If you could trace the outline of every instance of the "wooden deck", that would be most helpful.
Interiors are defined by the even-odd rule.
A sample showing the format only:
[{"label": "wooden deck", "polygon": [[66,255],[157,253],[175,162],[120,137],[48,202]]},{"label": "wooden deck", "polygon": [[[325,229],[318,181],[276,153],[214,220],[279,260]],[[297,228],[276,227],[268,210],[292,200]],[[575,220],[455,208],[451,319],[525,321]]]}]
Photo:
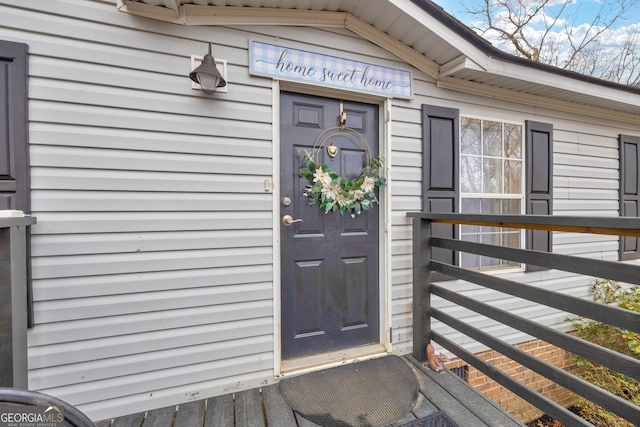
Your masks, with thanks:
[{"label": "wooden deck", "polygon": [[[278,384],[269,386],[192,402],[109,420],[96,422],[96,427],[193,427],[197,426],[212,427],[315,427],[318,426],[296,414],[288,405],[280,393]],[[502,427],[525,426],[449,371],[436,373],[427,368],[423,368],[410,355],[404,359],[410,366],[414,367],[420,382],[420,394],[413,410],[408,416],[388,427],[395,427],[438,411],[444,412],[461,427]]]}]

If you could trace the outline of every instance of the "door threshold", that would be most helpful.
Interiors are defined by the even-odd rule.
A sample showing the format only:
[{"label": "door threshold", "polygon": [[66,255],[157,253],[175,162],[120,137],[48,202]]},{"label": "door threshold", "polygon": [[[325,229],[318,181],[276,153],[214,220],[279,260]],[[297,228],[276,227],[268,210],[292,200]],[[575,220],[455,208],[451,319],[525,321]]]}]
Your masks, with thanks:
[{"label": "door threshold", "polygon": [[388,354],[386,348],[381,344],[372,344],[370,345],[360,346],[332,352],[324,353],[281,361],[281,372],[280,377],[303,374],[309,372],[332,367],[352,362],[357,359],[374,358],[384,356]]}]

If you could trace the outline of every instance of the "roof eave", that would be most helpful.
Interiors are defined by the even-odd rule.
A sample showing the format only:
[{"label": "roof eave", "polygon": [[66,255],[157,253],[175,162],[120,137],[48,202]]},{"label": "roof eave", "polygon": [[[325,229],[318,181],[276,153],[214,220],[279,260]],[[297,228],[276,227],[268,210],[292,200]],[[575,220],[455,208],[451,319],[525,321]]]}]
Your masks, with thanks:
[{"label": "roof eave", "polygon": [[484,59],[483,61],[464,53],[477,64],[482,64],[490,72],[496,68],[495,61],[502,61],[509,64],[519,65],[532,69],[593,85],[601,86],[620,91],[640,95],[640,87],[635,87],[601,79],[526,59],[500,50],[484,39],[468,27],[447,13],[433,2],[425,0],[389,0],[395,3],[405,3],[409,1],[417,7],[422,10],[447,27],[451,32],[477,50]]},{"label": "roof eave", "polygon": [[[530,83],[542,90],[552,88],[569,95],[564,99],[570,99],[580,95],[581,103],[573,103],[582,107],[591,106],[606,116],[613,110],[623,112],[627,121],[638,122],[640,115],[640,88],[614,83],[524,59],[499,50],[434,3],[424,0],[385,0],[391,5],[434,33],[460,55],[445,64],[440,65],[412,47],[405,44],[349,12],[317,11],[282,8],[207,6],[188,4],[180,5],[181,0],[164,0],[165,7],[154,6],[130,0],[118,0],[118,10],[145,17],[181,25],[264,25],[265,14],[269,14],[269,23],[275,25],[303,25],[321,27],[343,27],[389,51],[434,79],[442,87],[452,87],[451,82],[453,78],[464,83],[457,86],[458,90],[468,89],[475,93],[478,85],[483,84],[493,93],[505,92],[504,98],[513,99],[512,93],[522,93],[535,98],[538,92],[535,87],[519,92],[509,88],[522,83]],[[568,104],[570,110],[574,110],[571,102],[551,96],[557,106]],[[498,81],[503,78],[504,84],[492,85],[489,80]]]}]

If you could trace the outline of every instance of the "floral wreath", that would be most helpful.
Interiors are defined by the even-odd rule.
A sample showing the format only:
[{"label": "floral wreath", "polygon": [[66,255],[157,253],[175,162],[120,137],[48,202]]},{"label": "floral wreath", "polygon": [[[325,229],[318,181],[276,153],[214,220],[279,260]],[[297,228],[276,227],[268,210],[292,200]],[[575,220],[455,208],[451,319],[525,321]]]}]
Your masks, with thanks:
[{"label": "floral wreath", "polygon": [[379,203],[374,192],[386,186],[386,179],[379,174],[384,164],[379,157],[371,159],[370,164],[363,168],[358,178],[353,181],[332,171],[326,163],[321,165],[317,164],[312,155],[305,150],[300,153],[301,160],[306,161],[307,166],[300,169],[298,173],[312,183],[304,189],[304,195],[310,198],[310,205],[319,202],[319,207],[327,212],[339,210],[342,216],[345,211],[350,212],[352,217],[364,211],[371,209],[374,203]]}]

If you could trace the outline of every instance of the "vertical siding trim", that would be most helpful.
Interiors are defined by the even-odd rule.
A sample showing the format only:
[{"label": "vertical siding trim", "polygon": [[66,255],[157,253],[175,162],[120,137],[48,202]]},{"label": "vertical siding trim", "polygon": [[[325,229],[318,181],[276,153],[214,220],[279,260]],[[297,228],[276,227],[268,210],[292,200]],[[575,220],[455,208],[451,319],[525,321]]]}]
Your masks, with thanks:
[{"label": "vertical siding trim", "polygon": [[273,167],[271,180],[272,186],[273,206],[272,210],[273,214],[272,230],[273,264],[273,320],[274,346],[273,350],[274,354],[274,375],[277,379],[281,374],[281,360],[282,356],[281,349],[281,277],[281,248],[279,238],[280,210],[280,182],[276,182],[276,177],[280,177],[280,125],[280,84],[278,80],[272,79],[272,113],[273,117],[272,122],[272,163]]},{"label": "vertical siding trim", "polygon": [[[390,188],[393,188],[392,177],[390,173],[385,173],[387,188],[382,190],[380,195],[382,204],[380,223],[381,229],[380,249],[381,269],[379,273],[381,280],[381,292],[382,300],[380,317],[381,321],[380,330],[381,335],[380,341],[388,353],[392,351],[392,338],[391,333],[393,316],[392,271],[392,201]],[[378,152],[382,153],[385,169],[383,170],[388,171],[391,165],[392,155],[391,141],[392,137],[392,99],[386,97],[380,110],[381,114],[380,123],[381,129],[379,133],[380,137],[380,148]]]}]

